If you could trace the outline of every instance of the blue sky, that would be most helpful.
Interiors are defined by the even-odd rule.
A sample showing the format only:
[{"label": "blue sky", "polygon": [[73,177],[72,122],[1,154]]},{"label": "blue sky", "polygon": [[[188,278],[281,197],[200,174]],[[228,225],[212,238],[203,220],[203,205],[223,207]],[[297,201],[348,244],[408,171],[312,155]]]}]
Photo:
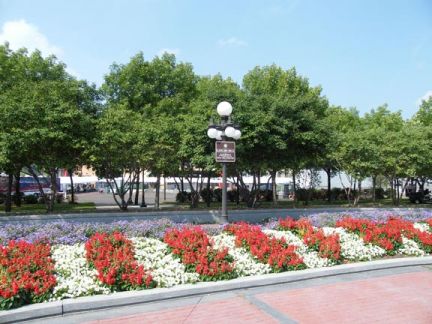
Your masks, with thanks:
[{"label": "blue sky", "polygon": [[0,0],[0,42],[9,41],[12,48],[23,46],[40,49],[45,53],[54,53],[67,65],[71,73],[100,85],[112,62],[127,63],[130,57],[141,50],[148,60],[165,50],[176,54],[178,60],[192,63],[197,74],[208,75],[219,73],[240,83],[244,75],[256,65],[277,64],[287,69],[295,65],[299,74],[309,78],[311,85],[320,85],[331,104],[357,108],[362,114],[386,102],[392,111],[401,110],[405,118],[411,117],[417,110],[421,98],[432,95],[432,0],[394,0],[320,1],[316,0],[266,1],[187,1],[177,0],[105,1],[76,0],[72,1],[12,0]]}]

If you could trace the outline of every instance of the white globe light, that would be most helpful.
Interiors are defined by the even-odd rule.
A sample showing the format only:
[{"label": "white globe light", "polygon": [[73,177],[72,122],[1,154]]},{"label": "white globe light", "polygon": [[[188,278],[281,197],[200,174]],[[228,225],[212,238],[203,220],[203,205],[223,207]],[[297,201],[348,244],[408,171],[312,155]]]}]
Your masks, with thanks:
[{"label": "white globe light", "polygon": [[216,138],[218,130],[212,127],[208,129],[207,134],[209,138]]},{"label": "white globe light", "polygon": [[217,133],[217,134],[215,138],[218,140],[222,140],[222,138],[223,132],[218,130]]},{"label": "white globe light", "polygon": [[232,106],[229,102],[225,101],[223,101],[218,104],[217,109],[218,114],[223,117],[225,116],[229,116],[232,112]]},{"label": "white globe light", "polygon": [[234,138],[235,132],[236,130],[231,126],[229,126],[225,128],[225,135],[229,137]]},{"label": "white globe light", "polygon": [[239,130],[235,130],[234,135],[235,136],[231,136],[236,140],[240,139],[241,135],[241,131]]}]

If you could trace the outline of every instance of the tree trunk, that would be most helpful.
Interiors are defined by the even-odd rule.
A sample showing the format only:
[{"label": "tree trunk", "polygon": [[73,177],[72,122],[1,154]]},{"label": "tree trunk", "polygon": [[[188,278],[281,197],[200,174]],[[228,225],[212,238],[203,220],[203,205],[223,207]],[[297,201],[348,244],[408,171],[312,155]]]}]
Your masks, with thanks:
[{"label": "tree trunk", "polygon": [[140,171],[139,168],[136,172],[136,176],[135,180],[136,180],[134,183],[134,187],[136,187],[134,202],[135,207],[136,206],[139,205],[139,189],[140,181],[139,177],[140,175]]},{"label": "tree trunk", "polygon": [[356,196],[354,202],[354,206],[357,206],[359,202],[359,201],[361,198],[362,183],[359,179],[358,186],[358,188]]},{"label": "tree trunk", "polygon": [[328,203],[331,203],[331,168],[324,168],[325,173],[326,171],[327,177],[327,199]]},{"label": "tree trunk", "polygon": [[18,170],[15,175],[15,197],[14,202],[17,207],[21,207],[22,197],[20,189],[20,171],[22,170]]},{"label": "tree trunk", "polygon": [[133,203],[132,199],[133,191],[133,187],[135,183],[136,179],[136,175],[134,173],[132,179],[130,179],[128,191],[129,194],[127,202],[128,205],[132,205]]},{"label": "tree trunk", "polygon": [[426,178],[421,178],[419,182],[417,179],[417,181],[419,185],[419,191],[422,192],[424,191],[425,179]]},{"label": "tree trunk", "polygon": [[391,194],[393,205],[396,205],[395,193],[394,186],[394,179],[392,176],[390,180]]},{"label": "tree trunk", "polygon": [[71,201],[69,201],[73,204],[75,204],[75,195],[73,179],[73,171],[72,169],[68,169],[69,177],[70,177],[71,193]]},{"label": "tree trunk", "polygon": [[[121,188],[119,188],[115,179],[116,178],[111,178],[113,179],[106,179],[106,181],[111,190],[112,195],[114,200],[122,212],[123,211],[127,211],[127,210],[128,205],[124,199],[125,194],[123,190],[123,178]],[[120,203],[117,198],[117,197],[118,196],[114,193],[117,192],[120,199]],[[114,186],[112,184],[113,182]]]},{"label": "tree trunk", "polygon": [[147,207],[145,200],[145,172],[143,169],[142,173],[143,171],[142,178],[142,188],[141,203],[141,207]]},{"label": "tree trunk", "polygon": [[399,206],[400,204],[400,191],[399,180],[397,177],[396,182],[396,205]]},{"label": "tree trunk", "polygon": [[293,168],[292,172],[293,186],[293,208],[296,208],[297,199],[296,192],[296,174]]},{"label": "tree trunk", "polygon": [[207,207],[210,207],[211,203],[211,199],[210,186],[211,177],[209,176],[211,175],[209,171],[207,178],[207,182],[206,189],[207,193],[206,202]]},{"label": "tree trunk", "polygon": [[13,178],[13,174],[11,173],[9,174],[8,175],[8,181],[6,197],[5,204],[5,212],[11,212],[12,210],[12,196]]},{"label": "tree trunk", "polygon": [[164,175],[164,196],[163,200],[166,201],[166,186],[167,186],[165,174]]},{"label": "tree trunk", "polygon": [[272,200],[272,205],[275,206],[277,205],[277,192],[276,177],[277,171],[273,170],[272,170],[270,174],[271,174],[272,182],[272,196],[273,202]]},{"label": "tree trunk", "polygon": [[47,194],[45,192],[40,182],[39,178],[36,173],[31,166],[28,166],[27,168],[29,172],[35,180],[38,186],[40,194],[40,196],[43,200],[47,209],[47,213],[49,209],[49,198]]},{"label": "tree trunk", "polygon": [[56,169],[51,169],[50,172],[50,181],[51,193],[49,201],[49,207],[48,212],[52,212],[54,210],[54,206],[57,192],[56,177]]},{"label": "tree trunk", "polygon": [[377,176],[373,176],[372,179],[372,198],[374,205],[376,202],[376,180]]},{"label": "tree trunk", "polygon": [[236,180],[236,205],[239,206],[240,202],[240,194],[239,183],[239,179],[237,175]]},{"label": "tree trunk", "polygon": [[258,200],[259,200],[261,192],[261,172],[259,169],[257,172],[257,187],[254,193],[253,202],[252,207],[255,208]]},{"label": "tree trunk", "polygon": [[156,186],[155,199],[155,209],[159,209],[160,205],[160,180],[161,176],[159,173],[157,176]]}]

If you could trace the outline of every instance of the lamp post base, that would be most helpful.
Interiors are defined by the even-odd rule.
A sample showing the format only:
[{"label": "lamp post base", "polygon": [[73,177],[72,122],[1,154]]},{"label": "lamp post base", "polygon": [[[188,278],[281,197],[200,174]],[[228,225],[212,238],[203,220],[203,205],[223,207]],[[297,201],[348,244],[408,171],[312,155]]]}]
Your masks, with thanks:
[{"label": "lamp post base", "polygon": [[219,216],[219,223],[221,224],[225,224],[229,223],[229,220],[228,215],[223,215],[223,214]]}]

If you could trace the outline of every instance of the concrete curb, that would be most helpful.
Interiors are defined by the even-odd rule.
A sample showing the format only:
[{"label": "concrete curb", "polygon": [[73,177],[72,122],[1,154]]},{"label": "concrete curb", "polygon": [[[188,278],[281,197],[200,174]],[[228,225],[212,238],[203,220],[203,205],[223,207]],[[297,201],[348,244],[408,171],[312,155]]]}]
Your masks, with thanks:
[{"label": "concrete curb", "polygon": [[31,320],[63,315],[94,310],[159,301],[197,296],[212,293],[282,284],[326,277],[402,267],[432,265],[432,256],[426,257],[413,257],[397,259],[380,260],[367,262],[340,265],[327,268],[312,269],[274,274],[238,278],[229,281],[207,282],[185,285],[169,288],[159,288],[141,291],[122,292],[109,295],[103,295],[91,296],[46,303],[25,306],[18,309],[6,311],[0,311],[0,323],[15,323],[21,321]]}]

